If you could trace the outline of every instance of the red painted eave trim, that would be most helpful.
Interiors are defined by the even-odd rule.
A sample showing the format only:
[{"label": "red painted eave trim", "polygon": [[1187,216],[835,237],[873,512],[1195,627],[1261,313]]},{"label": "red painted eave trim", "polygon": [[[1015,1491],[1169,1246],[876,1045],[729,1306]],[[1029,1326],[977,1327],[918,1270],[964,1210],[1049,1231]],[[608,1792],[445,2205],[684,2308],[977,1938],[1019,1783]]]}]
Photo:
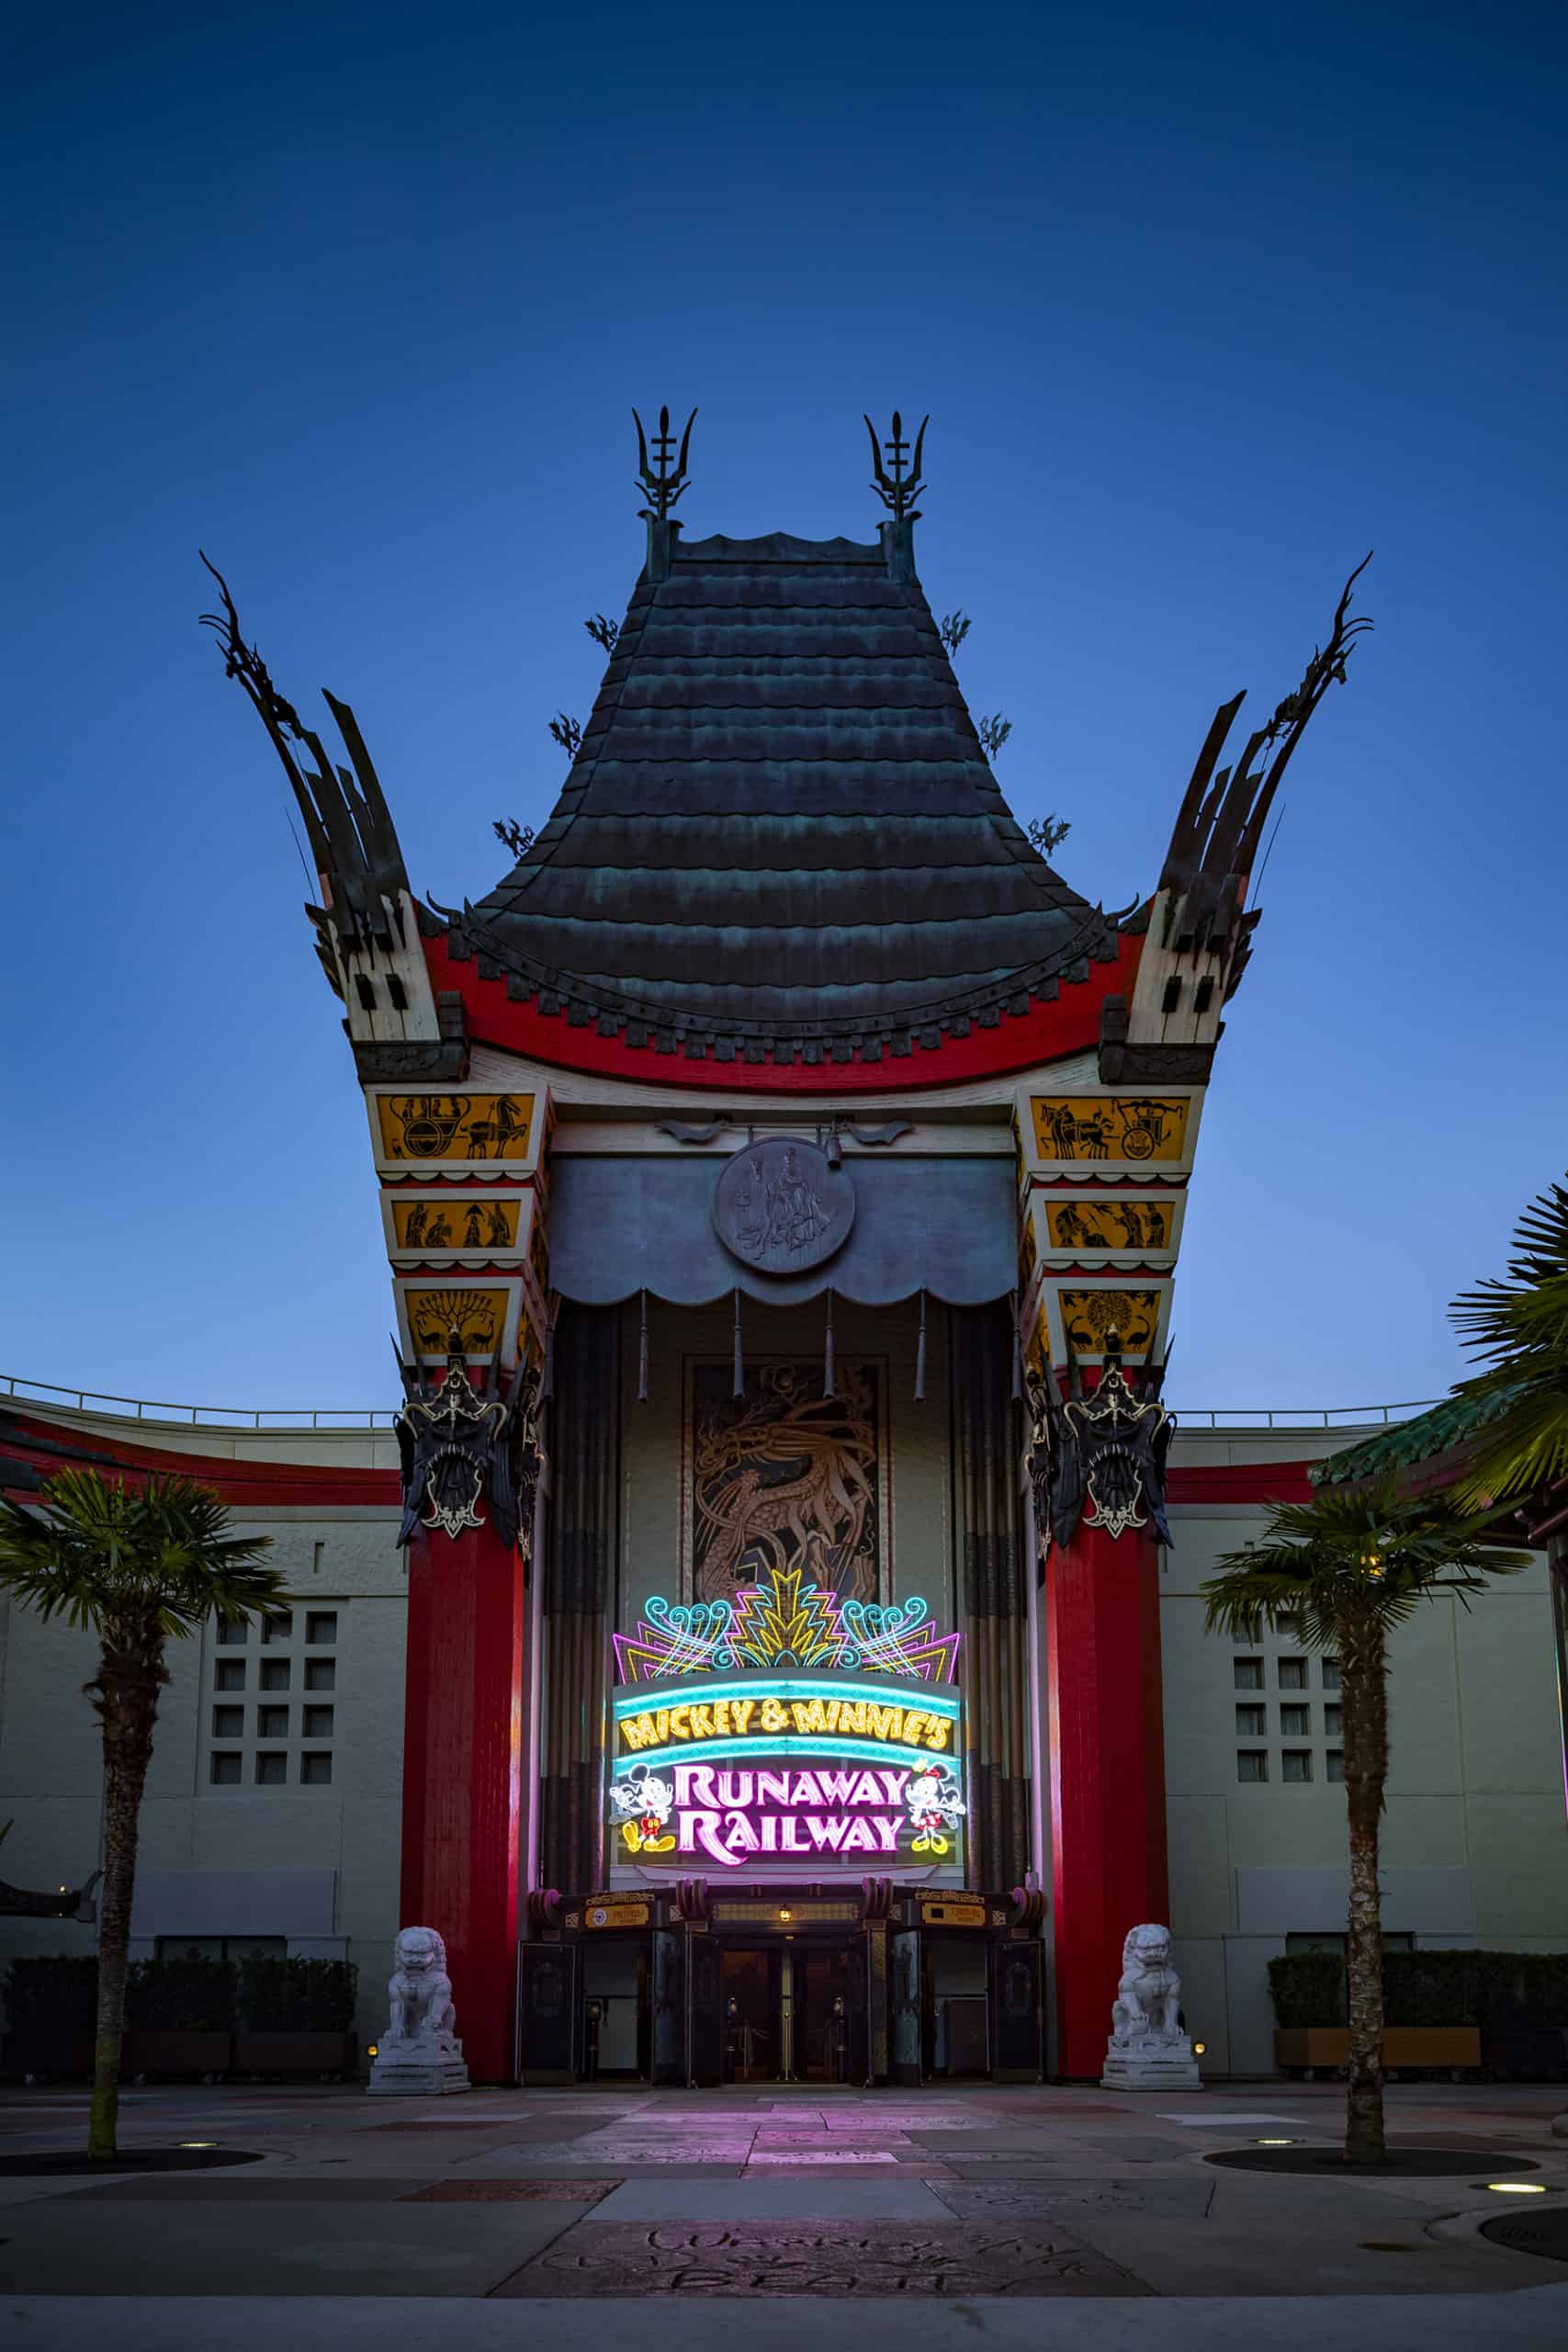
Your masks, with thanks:
[{"label": "red painted eave trim", "polygon": [[513,1001],[504,980],[480,978],[475,962],[453,960],[445,935],[423,941],[433,988],[461,995],[471,1039],[553,1067],[633,1081],[702,1091],[781,1092],[837,1096],[856,1092],[900,1093],[1022,1071],[1098,1045],[1101,1003],[1109,994],[1131,995],[1143,945],[1142,934],[1123,934],[1114,963],[1092,964],[1083,982],[1063,983],[1056,1000],[1031,1003],[1026,1013],[1001,1016],[993,1029],[973,1024],[966,1037],[944,1034],[940,1046],[872,1062],[753,1063],[627,1046],[623,1030],[610,1038],[592,1027],[571,1027],[565,1014],[545,1016],[536,998]]},{"label": "red painted eave trim", "polygon": [[1235,1504],[1306,1503],[1319,1491],[1311,1485],[1305,1461],[1272,1461],[1201,1466],[1172,1464],[1168,1476],[1168,1501],[1173,1505],[1192,1507],[1209,1504]]},{"label": "red painted eave trim", "polygon": [[[351,1505],[396,1509],[400,1498],[398,1470],[214,1457],[150,1442],[131,1444],[63,1424],[18,1419],[0,1430],[0,1441],[13,1458],[23,1460],[45,1478],[74,1465],[105,1467],[105,1458],[130,1472],[153,1472],[187,1476],[214,1488],[230,1507],[293,1505],[306,1508]],[[0,1457],[0,1487],[6,1485],[6,1462]],[[28,1438],[45,1441],[47,1445],[29,1444]]]}]

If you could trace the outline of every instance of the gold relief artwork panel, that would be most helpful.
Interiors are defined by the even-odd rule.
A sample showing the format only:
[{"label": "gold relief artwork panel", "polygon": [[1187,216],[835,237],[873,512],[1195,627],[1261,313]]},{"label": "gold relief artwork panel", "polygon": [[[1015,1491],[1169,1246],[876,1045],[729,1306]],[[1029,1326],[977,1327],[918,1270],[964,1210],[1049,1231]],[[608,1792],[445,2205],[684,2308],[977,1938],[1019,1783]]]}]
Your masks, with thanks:
[{"label": "gold relief artwork panel", "polygon": [[1073,1351],[1079,1355],[1103,1354],[1109,1333],[1118,1333],[1123,1353],[1145,1356],[1153,1346],[1157,1327],[1159,1294],[1153,1290],[1111,1289],[1097,1290],[1063,1290],[1059,1297],[1065,1332]]},{"label": "gold relief artwork panel", "polygon": [[1051,1202],[1046,1204],[1047,1229],[1052,1249],[1154,1250],[1163,1251],[1170,1247],[1175,1212],[1173,1204],[1111,1199],[1093,1202]]},{"label": "gold relief artwork panel", "polygon": [[376,1097],[383,1154],[389,1160],[479,1160],[525,1158],[533,1122],[534,1098],[529,1094],[411,1094]]},{"label": "gold relief artwork panel", "polygon": [[682,1447],[682,1588],[698,1600],[732,1597],[739,1586],[797,1566],[809,1582],[864,1600],[877,1600],[887,1589],[885,1563],[888,1513],[885,1367],[876,1361],[840,1357],[832,1398],[823,1396],[823,1364],[814,1360],[747,1363],[743,1396],[735,1398],[730,1361],[689,1363]]},{"label": "gold relief artwork panel", "polygon": [[405,1293],[407,1315],[415,1351],[422,1357],[446,1356],[452,1331],[457,1331],[464,1352],[473,1357],[499,1353],[504,1330],[509,1295],[505,1289],[410,1288]]},{"label": "gold relief artwork panel", "polygon": [[1088,1160],[1172,1161],[1182,1157],[1190,1108],[1187,1098],[1036,1097],[1031,1098],[1038,1156],[1050,1160]]},{"label": "gold relief artwork panel", "polygon": [[400,1250],[512,1250],[516,1248],[520,1204],[515,1198],[503,1201],[452,1201],[428,1197],[393,1203],[392,1215],[397,1247]]}]

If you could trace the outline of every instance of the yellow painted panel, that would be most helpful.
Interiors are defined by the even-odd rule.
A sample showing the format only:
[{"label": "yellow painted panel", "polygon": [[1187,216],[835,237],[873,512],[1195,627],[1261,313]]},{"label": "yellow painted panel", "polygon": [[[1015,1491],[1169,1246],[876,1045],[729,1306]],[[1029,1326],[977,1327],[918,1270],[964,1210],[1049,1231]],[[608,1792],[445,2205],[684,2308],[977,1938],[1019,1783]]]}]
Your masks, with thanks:
[{"label": "yellow painted panel", "polygon": [[1045,1206],[1050,1245],[1055,1250],[1082,1249],[1123,1250],[1142,1249],[1166,1250],[1170,1245],[1175,1212],[1173,1204],[1111,1199],[1091,1202],[1048,1202]]},{"label": "yellow painted panel", "polygon": [[532,1094],[413,1094],[378,1096],[377,1104],[384,1156],[390,1160],[452,1160],[519,1159],[526,1156],[535,1111]]},{"label": "yellow painted panel", "polygon": [[519,1203],[515,1198],[493,1201],[446,1200],[429,1195],[393,1204],[392,1214],[397,1244],[399,1250],[514,1250],[517,1242]]},{"label": "yellow painted panel", "polygon": [[446,1356],[449,1332],[458,1330],[466,1354],[491,1355],[500,1351],[509,1295],[505,1289],[409,1288],[406,1293],[407,1309],[414,1347],[420,1357]]},{"label": "yellow painted panel", "polygon": [[1109,1333],[1117,1332],[1125,1354],[1146,1354],[1153,1344],[1157,1325],[1158,1294],[1153,1290],[1111,1289],[1063,1290],[1059,1296],[1065,1330],[1076,1354],[1102,1354]]},{"label": "yellow painted panel", "polygon": [[1045,1160],[1101,1160],[1168,1161],[1181,1158],[1190,1107],[1189,1098],[1122,1097],[1031,1097],[1037,1151]]}]

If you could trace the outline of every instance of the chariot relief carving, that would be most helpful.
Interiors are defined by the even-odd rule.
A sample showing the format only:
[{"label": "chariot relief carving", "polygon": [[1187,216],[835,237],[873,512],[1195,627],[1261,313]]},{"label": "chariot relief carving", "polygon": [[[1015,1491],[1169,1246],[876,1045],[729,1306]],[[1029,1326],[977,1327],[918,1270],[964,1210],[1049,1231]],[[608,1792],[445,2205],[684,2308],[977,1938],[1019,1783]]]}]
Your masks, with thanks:
[{"label": "chariot relief carving", "polygon": [[1032,1105],[1037,1153],[1041,1159],[1062,1161],[1173,1161],[1182,1157],[1190,1106],[1185,1098],[1117,1097],[1032,1097]]},{"label": "chariot relief carving", "polygon": [[383,1154],[389,1160],[474,1160],[522,1159],[527,1154],[535,1102],[531,1094],[446,1094],[379,1095],[377,1107]]}]

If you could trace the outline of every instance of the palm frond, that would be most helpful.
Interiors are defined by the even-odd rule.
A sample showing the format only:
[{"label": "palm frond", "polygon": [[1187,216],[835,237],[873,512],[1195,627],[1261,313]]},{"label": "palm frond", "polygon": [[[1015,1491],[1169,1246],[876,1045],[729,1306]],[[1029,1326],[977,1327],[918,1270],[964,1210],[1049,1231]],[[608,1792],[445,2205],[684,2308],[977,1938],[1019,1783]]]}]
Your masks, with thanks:
[{"label": "palm frond", "polygon": [[1207,1630],[1254,1641],[1263,1626],[1290,1633],[1314,1649],[1332,1649],[1348,1619],[1389,1628],[1409,1620],[1427,1595],[1439,1589],[1466,1594],[1484,1589],[1488,1575],[1512,1573],[1529,1564],[1528,1553],[1503,1551],[1483,1541],[1486,1518],[1465,1516],[1446,1497],[1402,1497],[1393,1477],[1365,1487],[1321,1489],[1309,1503],[1275,1505],[1264,1541],[1221,1555],[1217,1575],[1203,1583]]},{"label": "palm frond", "polygon": [[1449,1313],[1466,1347],[1478,1357],[1502,1363],[1540,1350],[1568,1364],[1568,1187],[1555,1183],[1524,1211],[1516,1228],[1507,1280],[1487,1279],[1454,1300]]},{"label": "palm frond", "polygon": [[1559,1385],[1527,1385],[1486,1428],[1468,1453],[1465,1468],[1455,1483],[1453,1492],[1461,1506],[1477,1510],[1521,1498],[1568,1476],[1568,1381]]},{"label": "palm frond", "polygon": [[139,1484],[106,1478],[95,1470],[65,1470],[43,1485],[34,1510],[0,1498],[0,1586],[47,1620],[58,1615],[78,1628],[101,1629],[106,1622],[130,1611],[150,1618],[165,1635],[187,1635],[217,1611],[231,1616],[266,1617],[289,1604],[281,1573],[264,1565],[272,1539],[231,1535],[228,1513],[217,1494],[189,1478],[154,1474]]}]

